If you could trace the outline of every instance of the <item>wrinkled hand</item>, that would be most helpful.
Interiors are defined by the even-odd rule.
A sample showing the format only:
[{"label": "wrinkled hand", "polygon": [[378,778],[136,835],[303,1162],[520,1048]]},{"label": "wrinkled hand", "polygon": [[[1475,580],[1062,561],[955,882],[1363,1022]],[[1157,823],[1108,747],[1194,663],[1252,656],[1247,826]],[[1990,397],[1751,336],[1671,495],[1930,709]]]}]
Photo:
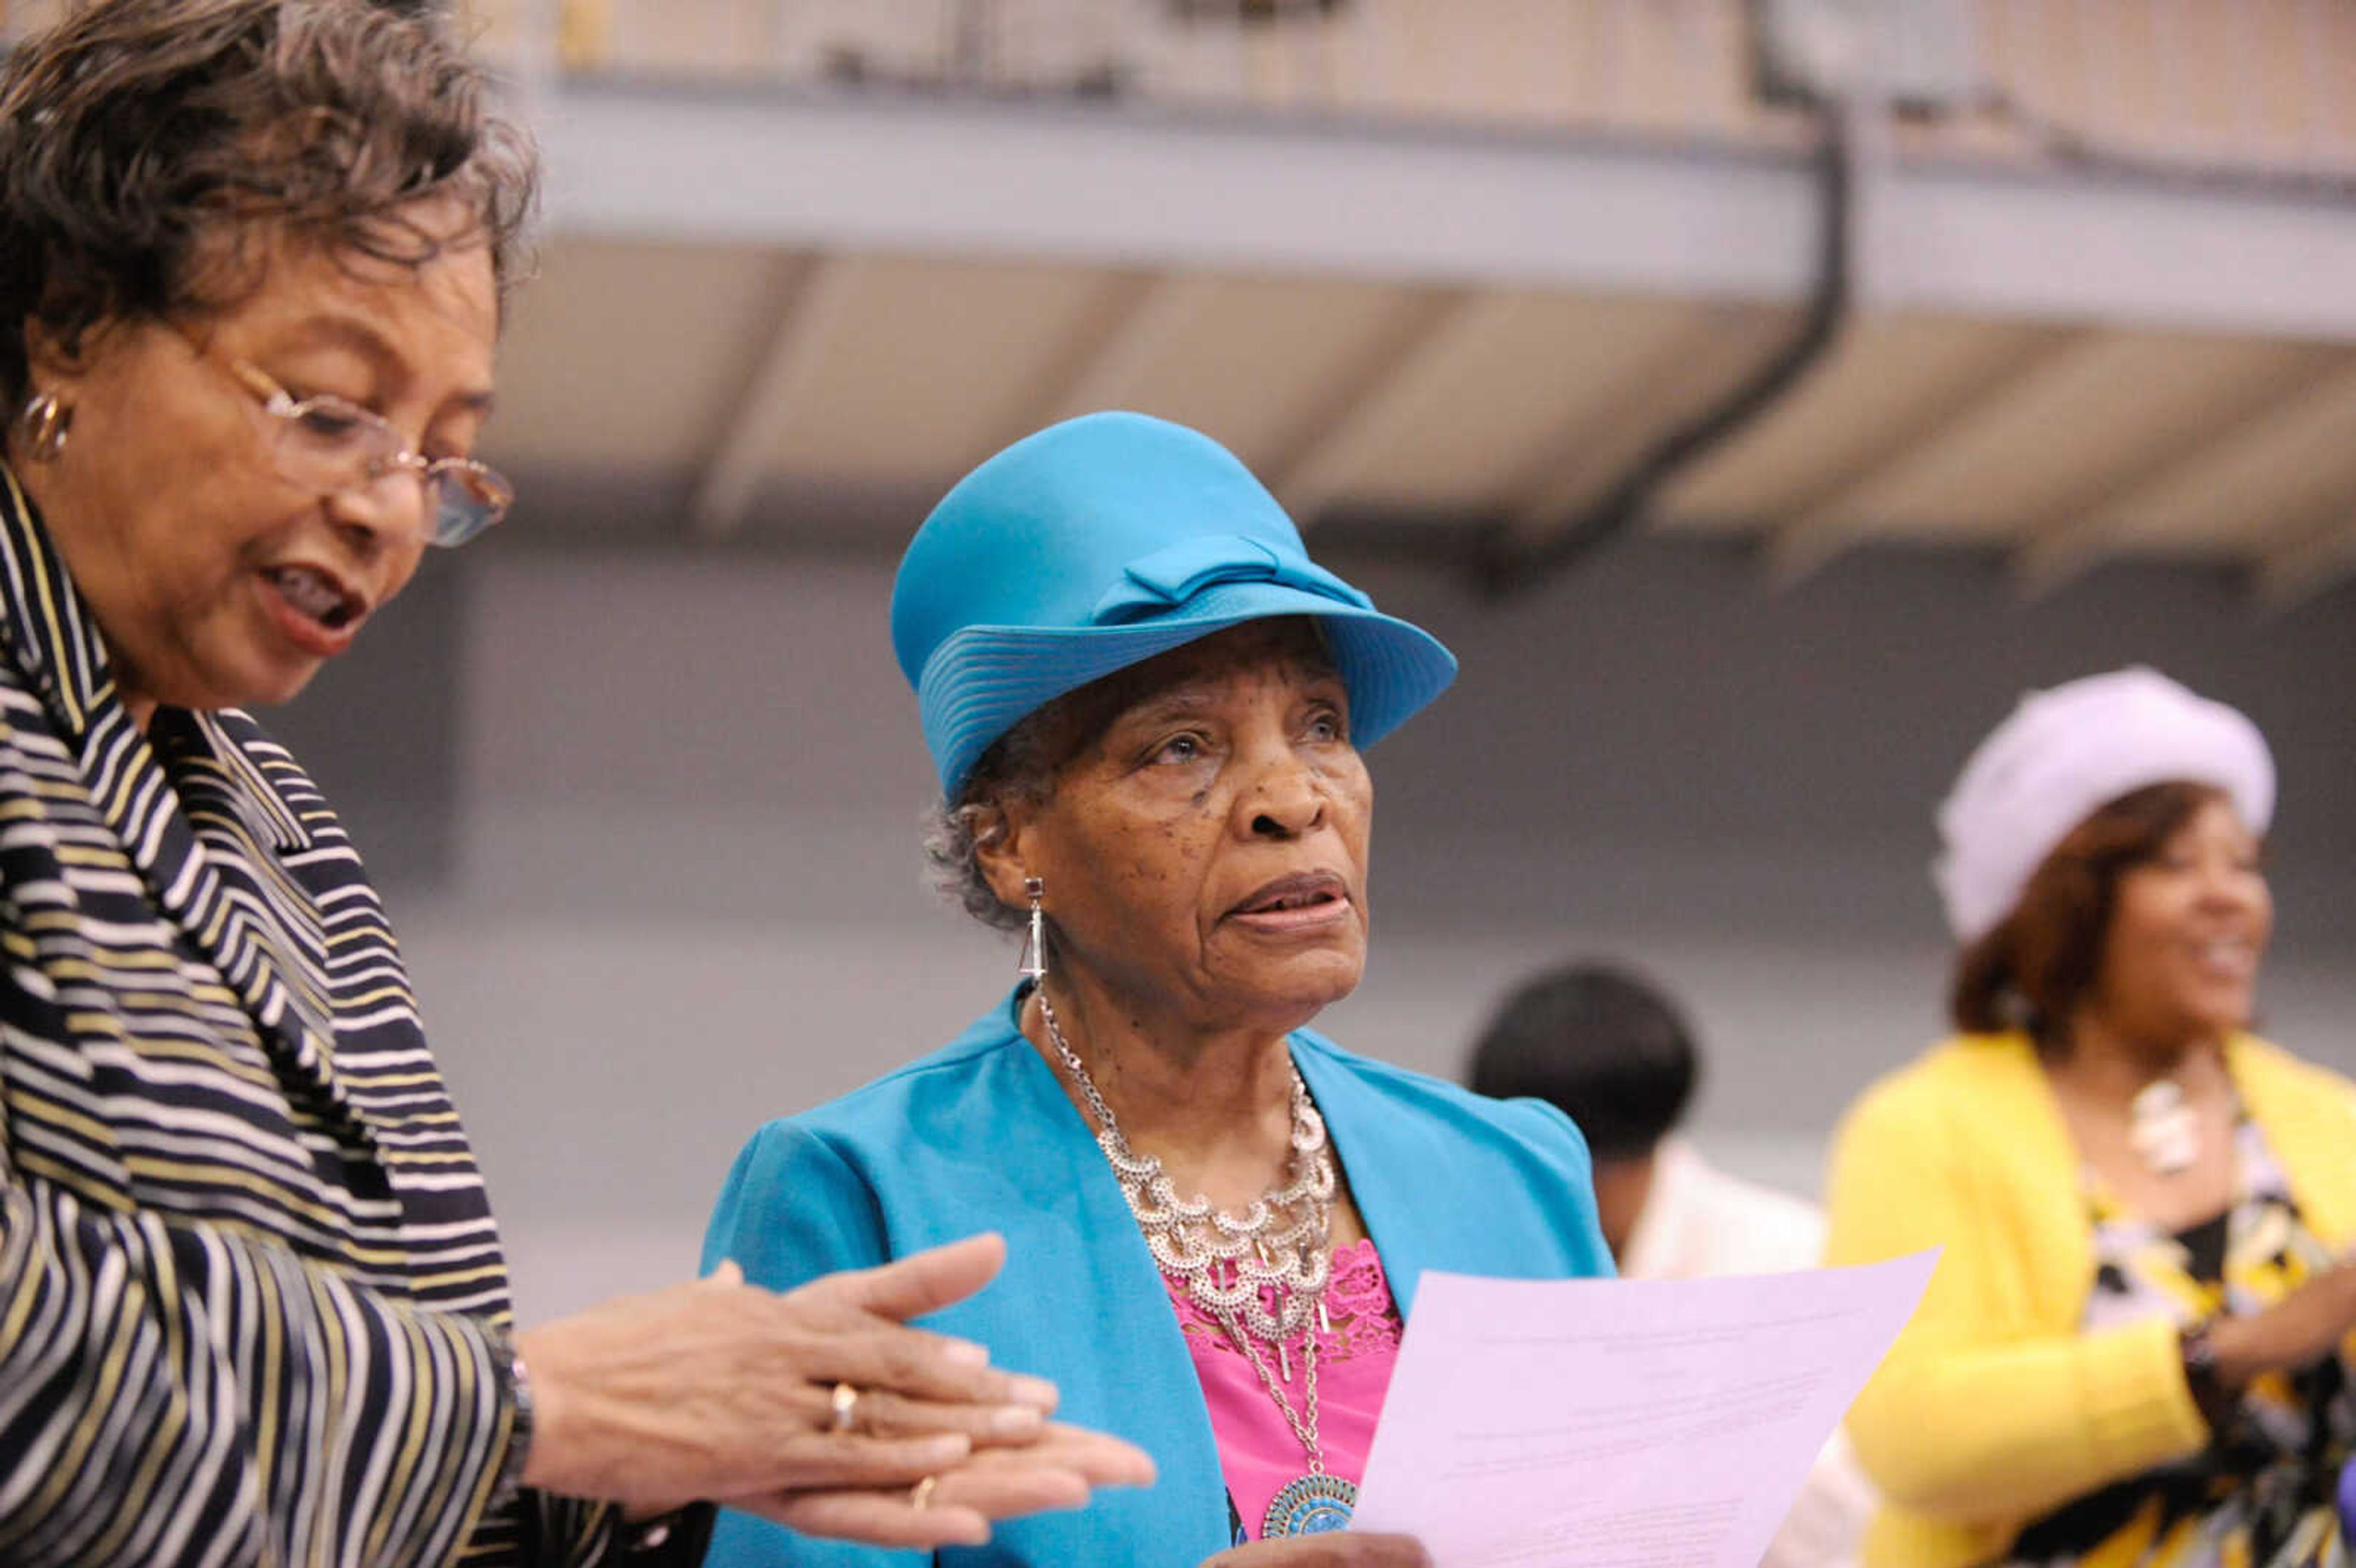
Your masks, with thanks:
[{"label": "wrinkled hand", "polygon": [[1339,1531],[1256,1541],[1215,1554],[1202,1564],[1200,1568],[1431,1568],[1431,1558],[1419,1542],[1410,1536]]},{"label": "wrinkled hand", "polygon": [[804,1534],[848,1538],[890,1546],[923,1547],[985,1542],[991,1518],[1085,1507],[1097,1486],[1151,1484],[1155,1476],[1151,1461],[1129,1444],[1077,1427],[1052,1423],[1038,1441],[1019,1446],[978,1449],[960,1465],[940,1472],[922,1508],[914,1501],[914,1487],[867,1492],[841,1490],[737,1500],[736,1507],[768,1517]]},{"label": "wrinkled hand", "polygon": [[[986,1235],[864,1271],[831,1275],[782,1296],[746,1285],[732,1264],[703,1281],[606,1303],[517,1337],[533,1384],[537,1424],[523,1480],[559,1494],[615,1501],[634,1516],[660,1512],[695,1499],[738,1504],[814,1529],[904,1545],[944,1544],[984,1538],[989,1518],[1035,1508],[1079,1506],[1090,1486],[1151,1478],[1151,1462],[1127,1444],[1046,1423],[1057,1397],[1051,1383],[991,1370],[983,1348],[905,1327],[903,1322],[961,1300],[991,1280],[1004,1260],[1003,1242]],[[856,1432],[831,1431],[830,1391],[840,1381],[860,1390]],[[941,1477],[922,1511],[908,1506],[909,1488],[926,1475]]]}]

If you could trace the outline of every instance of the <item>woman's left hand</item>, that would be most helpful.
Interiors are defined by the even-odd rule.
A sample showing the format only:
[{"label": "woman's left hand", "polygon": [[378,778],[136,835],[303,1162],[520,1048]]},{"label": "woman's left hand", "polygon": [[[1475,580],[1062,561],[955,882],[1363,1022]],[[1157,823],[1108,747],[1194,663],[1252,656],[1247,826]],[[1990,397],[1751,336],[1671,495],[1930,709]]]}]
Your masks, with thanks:
[{"label": "woman's left hand", "polygon": [[[1151,1460],[1119,1440],[1057,1427],[1043,1419],[1055,1401],[1053,1385],[989,1369],[982,1349],[905,1325],[970,1296],[996,1274],[1005,1255],[1001,1239],[979,1236],[872,1268],[829,1275],[781,1295],[745,1284],[733,1263],[701,1282],[603,1304],[519,1334],[515,1342],[530,1372],[539,1418],[523,1479],[554,1494],[614,1501],[631,1518],[661,1513],[691,1499],[712,1501],[796,1523],[829,1513],[801,1507],[821,1497],[851,1499],[852,1517],[881,1516],[895,1533],[884,1545],[986,1539],[989,1505],[1001,1497],[1019,1508],[1076,1506],[1090,1483],[1151,1480]],[[842,1384],[855,1391],[846,1424],[833,1405]],[[940,1496],[948,1477],[976,1475]]]},{"label": "woman's left hand", "polygon": [[[819,1491],[785,1494],[770,1499],[735,1499],[731,1506],[771,1519],[804,1534],[856,1540],[882,1545],[925,1547],[949,1543],[980,1544],[988,1541],[990,1519],[1085,1507],[1095,1487],[1151,1485],[1155,1476],[1151,1463],[1134,1447],[1105,1435],[1062,1424],[1050,1424],[1037,1439],[1019,1446],[984,1448],[934,1478],[932,1485],[888,1491]],[[953,1541],[943,1531],[952,1519],[961,1527]]]}]

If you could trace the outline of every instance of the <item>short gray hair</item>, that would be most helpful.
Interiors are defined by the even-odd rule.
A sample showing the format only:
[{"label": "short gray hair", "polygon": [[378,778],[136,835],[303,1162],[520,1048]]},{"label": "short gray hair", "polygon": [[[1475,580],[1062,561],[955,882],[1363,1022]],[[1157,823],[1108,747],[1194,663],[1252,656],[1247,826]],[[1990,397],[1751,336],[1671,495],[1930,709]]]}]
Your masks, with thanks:
[{"label": "short gray hair", "polygon": [[972,769],[955,803],[942,802],[926,812],[921,830],[929,883],[939,895],[986,925],[1003,932],[1022,929],[1028,912],[1002,901],[981,870],[979,853],[1001,828],[980,826],[991,808],[1044,802],[1052,795],[1057,762],[1050,746],[1051,715],[1058,703],[1051,703],[1028,715],[988,750]]},{"label": "short gray hair", "polygon": [[262,280],[257,238],[275,229],[389,262],[421,267],[455,243],[413,218],[419,201],[455,198],[488,250],[501,294],[526,269],[539,163],[528,132],[503,110],[489,73],[466,57],[457,28],[434,6],[353,0],[112,0],[71,10],[66,20],[16,47],[0,70],[0,402],[14,410],[30,389],[26,325],[36,322],[69,350],[110,320],[202,316],[237,304]]}]

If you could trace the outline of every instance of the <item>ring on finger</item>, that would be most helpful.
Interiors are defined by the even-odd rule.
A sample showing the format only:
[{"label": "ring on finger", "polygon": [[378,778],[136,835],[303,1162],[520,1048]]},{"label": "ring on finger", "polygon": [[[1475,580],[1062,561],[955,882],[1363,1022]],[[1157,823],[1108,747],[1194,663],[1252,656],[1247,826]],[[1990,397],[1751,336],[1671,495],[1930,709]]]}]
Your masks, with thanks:
[{"label": "ring on finger", "polygon": [[927,1475],[916,1483],[910,1493],[910,1505],[913,1509],[920,1511],[928,1507],[933,1494],[938,1483],[938,1476]]},{"label": "ring on finger", "polygon": [[861,1391],[847,1382],[839,1381],[833,1387],[830,1395],[830,1430],[841,1435],[855,1430],[857,1407],[862,1396]]}]

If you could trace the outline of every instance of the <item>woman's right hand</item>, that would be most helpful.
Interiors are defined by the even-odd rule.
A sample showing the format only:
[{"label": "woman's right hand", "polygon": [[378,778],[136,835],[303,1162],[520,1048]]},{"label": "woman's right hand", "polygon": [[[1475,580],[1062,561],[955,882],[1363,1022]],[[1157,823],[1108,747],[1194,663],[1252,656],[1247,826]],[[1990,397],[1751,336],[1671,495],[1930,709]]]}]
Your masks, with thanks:
[{"label": "woman's right hand", "polygon": [[1256,1541],[1223,1552],[1205,1561],[1200,1568],[1430,1568],[1431,1558],[1414,1537],[1392,1534],[1363,1534],[1337,1531]]},{"label": "woman's right hand", "polygon": [[2302,1369],[2330,1356],[2356,1328],[2356,1264],[2343,1263],[2309,1280],[2264,1311],[2245,1316],[2217,1318],[2209,1335],[2218,1379],[2226,1388],[2237,1391],[2259,1375]]},{"label": "woman's right hand", "polygon": [[[1046,1381],[990,1369],[984,1348],[905,1327],[905,1322],[967,1297],[995,1275],[1005,1256],[1001,1240],[984,1235],[869,1270],[830,1275],[784,1295],[745,1285],[732,1264],[700,1282],[609,1302],[517,1336],[532,1386],[536,1422],[523,1481],[557,1494],[613,1501],[638,1518],[701,1499],[740,1506],[806,1529],[904,1546],[983,1540],[990,1517],[1083,1504],[1092,1486],[1150,1482],[1151,1461],[1126,1443],[1046,1422],[1057,1394]],[[859,1390],[854,1431],[834,1432],[831,1392],[841,1382]],[[911,1489],[926,1477],[938,1477],[918,1508]]]}]

